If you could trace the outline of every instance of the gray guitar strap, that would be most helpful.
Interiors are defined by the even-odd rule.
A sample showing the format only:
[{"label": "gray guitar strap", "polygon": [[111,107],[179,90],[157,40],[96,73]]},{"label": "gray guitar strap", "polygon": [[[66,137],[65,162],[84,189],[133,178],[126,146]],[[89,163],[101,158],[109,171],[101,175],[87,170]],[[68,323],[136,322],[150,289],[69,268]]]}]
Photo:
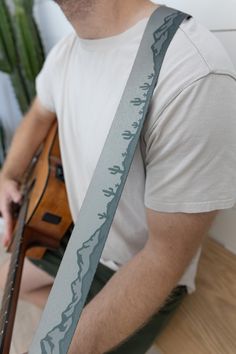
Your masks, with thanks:
[{"label": "gray guitar strap", "polygon": [[29,354],[67,354],[100,258],[121,196],[148,109],[158,78],[164,57],[169,45],[179,26],[188,15],[163,6],[157,9],[151,16],[143,36],[137,56],[109,133],[89,187],[83,204],[65,253],[35,336],[29,350]]}]

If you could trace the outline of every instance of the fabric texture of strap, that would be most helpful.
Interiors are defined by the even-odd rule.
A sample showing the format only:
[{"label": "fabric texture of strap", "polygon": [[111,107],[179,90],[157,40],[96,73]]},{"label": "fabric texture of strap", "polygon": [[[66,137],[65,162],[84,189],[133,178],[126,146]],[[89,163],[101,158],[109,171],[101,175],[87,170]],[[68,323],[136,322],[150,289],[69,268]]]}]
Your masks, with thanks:
[{"label": "fabric texture of strap", "polygon": [[117,111],[89,187],[79,215],[66,250],[38,328],[29,350],[29,354],[63,354],[67,353],[79,319],[93,278],[105,244],[127,177],[152,96],[157,83],[162,64],[169,45],[179,26],[188,15],[161,5],[151,16],[146,28],[131,72]]}]

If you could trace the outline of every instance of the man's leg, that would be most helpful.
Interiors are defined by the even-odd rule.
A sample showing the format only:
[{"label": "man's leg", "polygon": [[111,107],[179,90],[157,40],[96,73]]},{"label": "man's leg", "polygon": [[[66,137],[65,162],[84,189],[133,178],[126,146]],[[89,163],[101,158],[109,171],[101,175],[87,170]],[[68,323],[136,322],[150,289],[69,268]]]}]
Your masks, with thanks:
[{"label": "man's leg", "polygon": [[[20,291],[20,296],[21,298],[34,304],[39,307],[43,308],[47,300],[49,292],[51,288],[54,278],[50,275],[41,269],[36,266],[26,258],[25,261],[22,276]],[[8,259],[0,268],[0,288],[3,291],[6,283],[7,275],[10,261]]]},{"label": "man's leg", "polygon": [[[59,248],[55,250],[47,250],[44,255],[42,259],[31,259],[25,258],[20,291],[20,297],[25,300],[30,302],[41,308],[44,308],[50,291],[56,275],[63,256],[70,236],[70,229],[68,231],[62,240]],[[0,267],[0,289],[4,289],[7,277],[8,270],[10,261],[8,260],[5,264]]]}]

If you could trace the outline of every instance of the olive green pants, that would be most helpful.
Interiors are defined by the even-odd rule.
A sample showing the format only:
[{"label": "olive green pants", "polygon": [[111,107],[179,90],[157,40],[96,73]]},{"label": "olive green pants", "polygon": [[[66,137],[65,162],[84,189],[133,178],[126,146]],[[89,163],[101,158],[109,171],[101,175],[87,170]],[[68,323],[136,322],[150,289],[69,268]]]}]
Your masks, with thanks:
[{"label": "olive green pants", "polygon": [[[174,289],[162,308],[160,309],[158,313],[153,316],[146,325],[139,330],[126,341],[116,349],[109,352],[111,354],[145,354],[146,352],[151,346],[158,335],[166,325],[180,304],[187,293],[186,286],[179,286]],[[50,274],[55,277],[64,252],[63,245],[60,250],[55,251],[47,251],[43,259],[41,260],[30,260],[35,264]],[[98,267],[89,292],[86,303],[87,303],[100,291],[113,275],[115,272],[100,263]]]}]

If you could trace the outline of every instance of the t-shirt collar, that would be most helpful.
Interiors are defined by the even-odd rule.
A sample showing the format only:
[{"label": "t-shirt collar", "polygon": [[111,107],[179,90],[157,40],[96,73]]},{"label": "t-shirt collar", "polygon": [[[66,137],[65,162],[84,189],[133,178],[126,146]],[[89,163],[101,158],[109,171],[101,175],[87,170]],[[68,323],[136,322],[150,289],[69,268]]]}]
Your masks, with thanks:
[{"label": "t-shirt collar", "polygon": [[99,39],[84,39],[77,36],[80,45],[83,49],[88,50],[94,51],[103,50],[101,51],[111,48],[119,47],[121,46],[133,39],[138,35],[143,32],[145,28],[149,18],[145,18],[136,23],[136,24],[125,31],[117,35]]}]

